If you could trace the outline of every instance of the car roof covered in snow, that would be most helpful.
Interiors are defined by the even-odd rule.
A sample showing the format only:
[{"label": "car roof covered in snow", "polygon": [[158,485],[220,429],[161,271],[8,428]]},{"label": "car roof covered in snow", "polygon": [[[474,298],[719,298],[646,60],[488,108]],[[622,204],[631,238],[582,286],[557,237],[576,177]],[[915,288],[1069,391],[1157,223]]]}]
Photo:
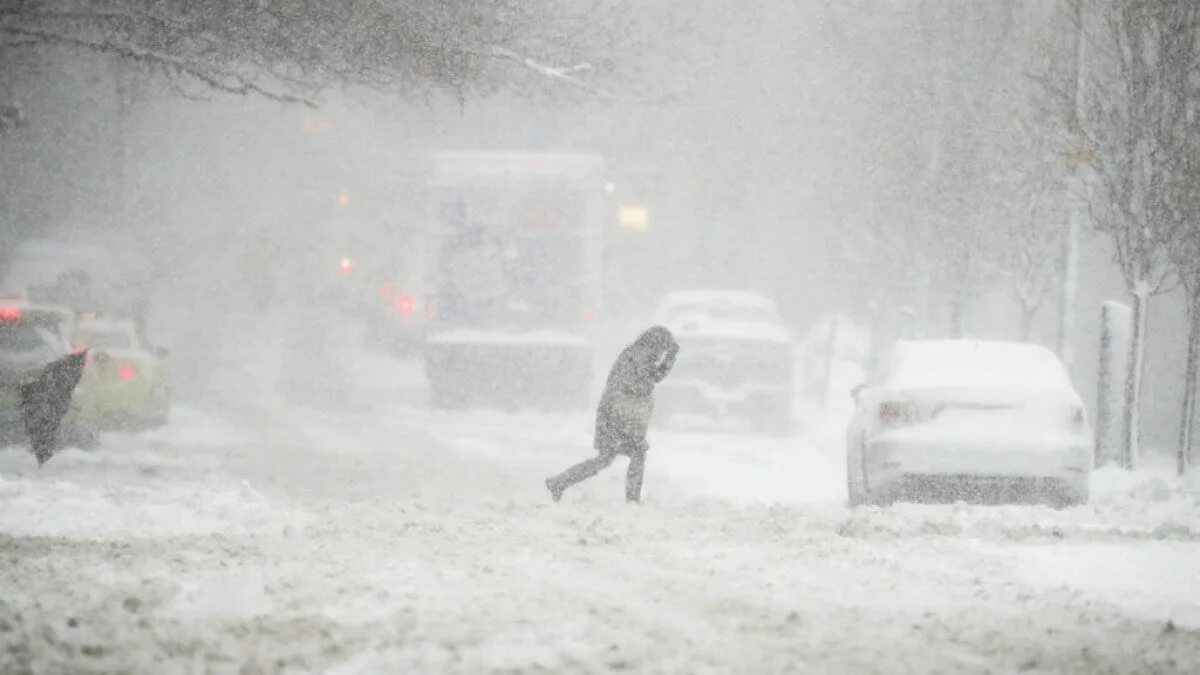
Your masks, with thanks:
[{"label": "car roof covered in snow", "polygon": [[690,337],[721,340],[750,340],[791,343],[790,333],[782,323],[775,303],[765,296],[745,291],[695,289],[671,292],[659,302],[658,319],[682,339]]},{"label": "car roof covered in snow", "polygon": [[791,344],[791,337],[786,328],[778,324],[767,322],[730,321],[715,319],[701,315],[684,315],[679,320],[664,323],[681,341],[685,342],[689,337],[710,340],[753,341]]},{"label": "car roof covered in snow", "polygon": [[777,312],[776,304],[769,298],[763,295],[746,291],[710,289],[691,289],[670,292],[666,294],[659,303],[660,312],[664,312],[683,307],[714,307],[729,306],[759,309],[772,312]]},{"label": "car roof covered in snow", "polygon": [[108,333],[115,332],[135,332],[135,325],[131,320],[114,318],[97,318],[81,317],[77,323],[78,330],[82,332]]},{"label": "car roof covered in snow", "polygon": [[940,340],[900,340],[895,345],[885,378],[885,385],[890,389],[964,388],[992,387],[1023,390],[1048,394],[1064,394],[1074,398],[1078,396],[1064,365],[1054,352],[1044,346],[1027,342],[954,339]]}]

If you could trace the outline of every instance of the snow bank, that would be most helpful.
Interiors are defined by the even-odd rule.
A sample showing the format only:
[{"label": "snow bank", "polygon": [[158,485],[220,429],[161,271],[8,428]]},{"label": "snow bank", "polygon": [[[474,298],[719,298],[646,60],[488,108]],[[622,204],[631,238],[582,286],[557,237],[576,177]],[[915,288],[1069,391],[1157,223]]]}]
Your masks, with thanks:
[{"label": "snow bank", "polygon": [[247,438],[227,424],[187,407],[174,408],[172,423],[145,435],[105,434],[100,448],[92,453],[69,448],[57,454],[40,470],[29,452],[16,447],[0,453],[0,532],[12,536],[33,536],[96,539],[156,538],[215,533],[247,533],[278,522],[290,522],[294,514],[277,508],[247,479],[226,472],[228,448],[248,444]]},{"label": "snow bank", "polygon": [[[1029,507],[908,506],[850,511],[843,506],[839,425],[834,415],[797,439],[654,433],[645,505],[621,503],[621,463],[552,504],[540,479],[590,454],[591,415],[439,413],[398,406],[355,413],[285,409],[235,429],[247,438],[223,450],[170,443],[170,429],[155,443],[58,456],[39,473],[21,453],[0,454],[0,532],[98,538],[72,529],[71,514],[92,530],[113,519],[119,543],[0,536],[8,552],[0,583],[0,613],[0,671],[444,672],[787,672],[799,665],[816,672],[1195,672],[1200,645],[1185,629],[1191,597],[1171,592],[1200,567],[1189,529],[1135,530],[1169,517],[1190,528],[1196,513],[1194,483],[1144,473],[1134,476],[1098,472],[1097,505],[1060,512]],[[1109,578],[1145,580],[1147,588],[1103,586]],[[1131,617],[1124,607],[1139,594],[1149,605]],[[270,484],[259,490],[236,476]],[[1180,627],[1164,631],[1163,616]],[[304,510],[292,521],[288,506]]]},{"label": "snow bank", "polygon": [[1010,506],[930,505],[899,503],[887,509],[869,508],[857,509],[847,516],[840,528],[847,536],[872,539],[905,538],[928,535],[1000,540],[1163,541],[1200,542],[1200,480],[1195,475],[1180,480],[1159,471],[1126,471],[1102,468],[1093,473],[1090,502],[1086,505],[1059,511],[1048,507]]},{"label": "snow bank", "polygon": [[129,446],[135,446],[141,443],[207,447],[216,447],[234,445],[246,442],[247,436],[234,425],[225,420],[205,413],[186,405],[174,405],[172,409],[169,423],[162,427],[143,432],[134,438],[117,434],[110,435],[115,439],[121,439]]},{"label": "snow bank", "polygon": [[[270,504],[248,484],[231,481],[223,485],[172,482],[164,487],[155,487],[150,480],[132,484],[123,476],[115,480],[57,479],[50,475],[14,476],[7,472],[0,486],[0,531],[11,536],[37,536],[93,539],[156,538],[196,534],[248,532],[265,525],[271,513]],[[70,457],[58,456],[51,463],[69,463]]]},{"label": "snow bank", "polygon": [[1058,546],[1025,546],[1004,551],[1017,562],[1017,580],[1043,591],[1066,587],[1119,607],[1131,614],[1193,630],[1200,630],[1200,547],[1172,542],[1147,542],[1134,546],[1115,547],[1073,542]]}]

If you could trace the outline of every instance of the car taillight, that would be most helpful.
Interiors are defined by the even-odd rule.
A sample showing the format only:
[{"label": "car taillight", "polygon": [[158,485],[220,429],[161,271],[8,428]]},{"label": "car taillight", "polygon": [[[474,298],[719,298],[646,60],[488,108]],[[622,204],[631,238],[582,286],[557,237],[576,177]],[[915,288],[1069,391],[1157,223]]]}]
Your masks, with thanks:
[{"label": "car taillight", "polygon": [[392,292],[390,285],[386,284],[382,284],[379,289],[379,293],[381,298],[386,300],[391,298]]},{"label": "car taillight", "polygon": [[916,407],[913,403],[905,402],[885,402],[880,404],[878,414],[879,422],[885,426],[899,426],[917,421]]},{"label": "car taillight", "polygon": [[403,315],[410,315],[414,307],[413,297],[408,294],[401,294],[396,300],[395,304],[397,312]]},{"label": "car taillight", "polygon": [[20,307],[10,306],[2,306],[0,309],[0,320],[17,320],[21,318],[22,312]]},{"label": "car taillight", "polygon": [[136,376],[138,371],[135,365],[130,363],[125,363],[120,366],[118,370],[118,377],[122,380],[131,380]]},{"label": "car taillight", "polygon": [[584,317],[585,321],[593,321],[595,318],[595,312],[589,310],[584,313]]},{"label": "car taillight", "polygon": [[342,258],[340,261],[340,265],[339,267],[341,274],[345,276],[350,274],[353,270],[353,263],[350,258]]}]

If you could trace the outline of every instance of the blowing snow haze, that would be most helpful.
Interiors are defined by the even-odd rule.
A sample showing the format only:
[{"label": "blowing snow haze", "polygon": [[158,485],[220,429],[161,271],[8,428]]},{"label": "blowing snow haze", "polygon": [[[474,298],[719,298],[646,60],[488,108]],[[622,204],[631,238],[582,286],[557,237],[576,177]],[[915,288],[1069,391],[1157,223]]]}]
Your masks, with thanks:
[{"label": "blowing snow haze", "polygon": [[[1200,669],[1200,486],[1191,470],[1196,371],[1200,356],[1200,80],[1200,6],[1190,0],[495,1],[0,0],[0,441],[0,672],[155,672],[196,662],[215,672],[602,672],[904,672],[1039,669],[1056,672],[1194,672]],[[62,420],[33,443],[21,421],[21,388],[86,348],[84,371],[68,405],[26,414]],[[621,364],[626,380],[672,362],[651,393],[604,388],[618,355],[654,324],[668,327],[680,350]],[[565,466],[618,464],[564,493],[544,481]],[[606,447],[596,419],[650,421]],[[644,468],[640,505],[623,500],[626,456]]]}]

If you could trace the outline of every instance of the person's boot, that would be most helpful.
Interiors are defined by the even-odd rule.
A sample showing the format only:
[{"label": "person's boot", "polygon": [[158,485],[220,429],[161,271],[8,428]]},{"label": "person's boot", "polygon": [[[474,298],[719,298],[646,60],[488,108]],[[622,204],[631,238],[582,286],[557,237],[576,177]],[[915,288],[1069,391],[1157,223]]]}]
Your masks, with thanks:
[{"label": "person's boot", "polygon": [[627,481],[626,489],[626,503],[641,504],[641,479]]},{"label": "person's boot", "polygon": [[545,484],[551,495],[553,501],[556,502],[560,501],[564,491],[565,491],[565,487],[553,478],[549,478],[545,480]]},{"label": "person's boot", "polygon": [[642,453],[631,456],[626,478],[626,502],[631,503],[640,504],[641,500],[642,486],[644,477],[645,457],[644,451],[640,452]]}]

